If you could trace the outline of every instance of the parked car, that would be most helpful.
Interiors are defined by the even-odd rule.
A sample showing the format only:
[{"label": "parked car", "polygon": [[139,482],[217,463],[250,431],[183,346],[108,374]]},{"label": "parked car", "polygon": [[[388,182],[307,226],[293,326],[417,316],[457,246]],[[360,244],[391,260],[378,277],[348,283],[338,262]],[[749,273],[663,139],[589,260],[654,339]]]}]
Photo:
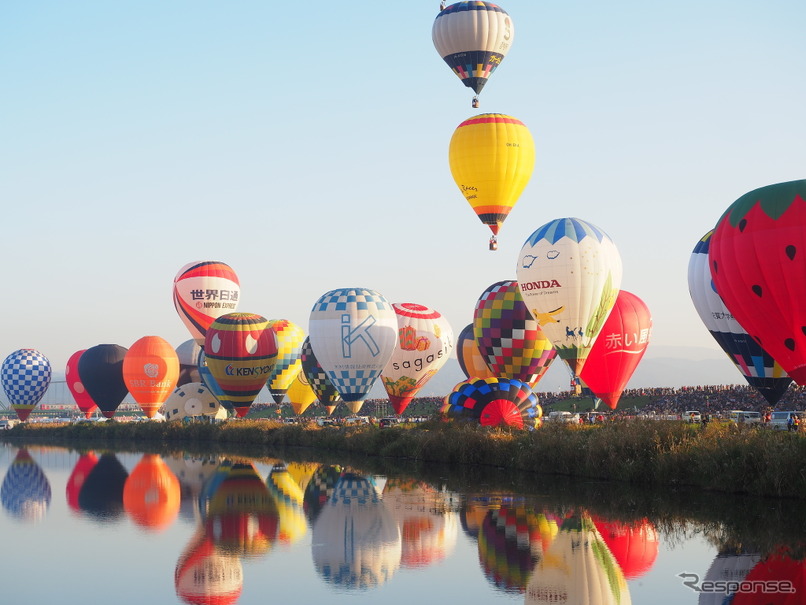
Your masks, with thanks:
[{"label": "parked car", "polygon": [[547,421],[554,422],[579,423],[579,414],[577,413],[572,414],[571,412],[565,411],[551,411],[547,417]]},{"label": "parked car", "polygon": [[380,419],[379,423],[379,427],[382,428],[395,426],[401,423],[401,419],[394,417],[385,417]]},{"label": "parked car", "polygon": [[693,423],[697,423],[702,421],[702,416],[700,411],[696,410],[688,410],[683,413],[682,419],[688,422]]},{"label": "parked car", "polygon": [[760,412],[736,410],[731,410],[728,417],[730,422],[740,424],[756,424],[761,423],[761,416]]}]

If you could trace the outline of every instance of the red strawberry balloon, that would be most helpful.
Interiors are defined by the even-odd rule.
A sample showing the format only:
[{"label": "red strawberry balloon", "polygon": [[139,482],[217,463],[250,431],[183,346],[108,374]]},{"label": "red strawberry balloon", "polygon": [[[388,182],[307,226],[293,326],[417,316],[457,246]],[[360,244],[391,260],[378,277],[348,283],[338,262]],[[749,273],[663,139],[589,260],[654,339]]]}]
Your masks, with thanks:
[{"label": "red strawberry balloon", "polygon": [[747,193],[732,204],[717,223],[709,250],[709,263],[715,287],[735,319],[779,364],[798,385],[806,385],[806,179],[766,186]]}]

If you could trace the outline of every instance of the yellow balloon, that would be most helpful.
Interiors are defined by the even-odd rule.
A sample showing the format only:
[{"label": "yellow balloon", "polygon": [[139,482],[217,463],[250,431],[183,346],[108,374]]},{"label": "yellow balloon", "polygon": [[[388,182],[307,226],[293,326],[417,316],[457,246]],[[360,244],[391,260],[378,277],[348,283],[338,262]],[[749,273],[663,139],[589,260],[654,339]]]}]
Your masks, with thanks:
[{"label": "yellow balloon", "polygon": [[295,378],[288,390],[286,395],[296,415],[301,415],[310,405],[316,401],[316,395],[302,373],[300,372]]},{"label": "yellow balloon", "polygon": [[484,224],[488,225],[495,236],[531,178],[535,161],[534,141],[528,129],[519,119],[503,114],[480,114],[461,123],[452,136],[449,149],[449,160],[452,176],[463,195]]}]

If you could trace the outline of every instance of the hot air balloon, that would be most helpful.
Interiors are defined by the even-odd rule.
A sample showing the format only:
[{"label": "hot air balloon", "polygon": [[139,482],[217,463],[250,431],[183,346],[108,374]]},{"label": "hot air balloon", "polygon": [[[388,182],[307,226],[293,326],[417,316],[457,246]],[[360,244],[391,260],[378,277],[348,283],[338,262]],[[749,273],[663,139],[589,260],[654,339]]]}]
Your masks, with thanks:
[{"label": "hot air balloon", "polygon": [[611,605],[629,605],[631,601],[628,584],[622,571],[587,513],[574,513],[563,520],[557,534],[534,569],[526,588],[525,605],[535,605],[539,603],[569,603]]},{"label": "hot air balloon", "polygon": [[518,288],[517,282],[510,280],[494,283],[482,293],[475,306],[473,325],[474,336],[480,352],[494,376],[521,380],[533,388],[546,372],[557,355],[556,351],[524,303]]},{"label": "hot air balloon", "polygon": [[223,315],[236,311],[240,297],[240,287],[238,277],[229,265],[216,261],[196,261],[183,266],[174,278],[173,291],[173,301],[178,314],[192,336],[200,346],[204,346],[205,334],[214,320]]},{"label": "hot air balloon", "polygon": [[708,260],[708,253],[713,230],[710,230],[696,245],[689,260],[688,271],[688,282],[689,292],[697,313],[713,337],[751,386],[758,390],[773,407],[787,390],[792,380],[781,367],[747,332],[735,319],[715,289]]},{"label": "hot air balloon", "polygon": [[175,569],[175,588],[177,596],[184,602],[193,605],[235,605],[240,598],[243,588],[243,569],[240,557],[223,552],[216,548],[210,536],[200,529],[196,534],[181,555]]},{"label": "hot air balloon", "polygon": [[282,403],[285,394],[302,368],[300,356],[302,345],[306,337],[302,328],[290,321],[283,319],[269,320],[269,326],[276,334],[278,346],[278,352],[277,359],[267,382],[269,392],[274,402],[278,404]]},{"label": "hot air balloon", "polygon": [[761,187],[742,196],[729,207],[718,221],[712,236],[708,253],[712,277],[717,291],[733,316],[755,341],[778,362],[786,373],[799,385],[806,385],[806,282],[801,278],[806,271],[806,179]]},{"label": "hot air balloon", "polygon": [[344,288],[327,292],[318,299],[311,312],[309,325],[310,343],[317,360],[342,398],[353,413],[357,413],[367,395],[391,357],[397,341],[397,321],[395,312],[388,300],[376,291],[360,288]]},{"label": "hot air balloon", "polygon": [[616,302],[590,351],[580,376],[594,394],[608,405],[611,409],[615,409],[622,393],[642,358],[649,343],[652,324],[650,312],[646,305],[640,298],[629,292],[622,290],[618,293]]},{"label": "hot air balloon", "polygon": [[516,379],[500,378],[474,379],[458,383],[448,397],[447,413],[450,417],[475,420],[484,426],[494,426],[505,425],[521,428],[534,428],[537,417],[537,398],[527,383]]},{"label": "hot air balloon", "polygon": [[654,525],[646,519],[639,520],[631,523],[608,520],[592,517],[594,524],[605,543],[619,565],[626,579],[635,579],[647,573],[655,563],[659,550],[659,540],[658,533]]},{"label": "hot air balloon", "polygon": [[198,365],[199,357],[202,351],[200,346],[194,339],[190,339],[179,345],[176,349],[176,353],[179,360],[179,377],[177,381],[177,387],[192,382],[201,382],[201,377]]},{"label": "hot air balloon", "polygon": [[496,376],[487,364],[479,349],[478,345],[475,339],[473,324],[471,323],[466,326],[458,335],[456,345],[457,359],[461,369],[467,378],[491,378]]},{"label": "hot air balloon", "polygon": [[179,374],[179,360],[174,348],[160,336],[146,336],[139,339],[129,348],[124,357],[122,371],[127,389],[149,419],[154,417],[161,406],[176,387]]},{"label": "hot air balloon", "polygon": [[137,525],[148,530],[160,531],[171,525],[179,515],[181,496],[180,482],[158,454],[144,454],[125,481],[123,493],[123,508]]},{"label": "hot air balloon", "polygon": [[100,344],[86,350],[80,357],[78,366],[80,378],[90,396],[106,418],[113,418],[119,405],[129,392],[123,376],[123,362],[128,349],[115,344]]},{"label": "hot air balloon", "polygon": [[51,366],[49,360],[41,353],[34,349],[20,349],[8,355],[3,362],[0,371],[3,389],[11,406],[15,411],[21,421],[25,421],[47,391],[51,378]]},{"label": "hot air balloon", "polygon": [[338,481],[331,497],[324,505],[313,526],[312,533],[312,551],[315,568],[325,581],[340,588],[351,589],[365,589],[379,586],[389,580],[399,568],[402,551],[401,537],[397,524],[372,483],[365,477],[352,473],[345,473]]},{"label": "hot air balloon", "polygon": [[701,593],[697,605],[726,605],[733,602],[733,596],[740,587],[742,582],[761,559],[761,554],[756,551],[747,551],[741,547],[721,548],[709,567],[702,582],[713,582],[725,587],[724,591],[717,592]]},{"label": "hot air balloon", "polygon": [[482,114],[466,120],[457,127],[451,139],[449,149],[449,161],[451,173],[458,187],[481,221],[491,229],[493,235],[490,241],[490,250],[498,249],[496,237],[505,219],[517,201],[531,178],[535,161],[535,151],[533,139],[527,127],[519,119],[501,114]]},{"label": "hot air balloon", "polygon": [[226,467],[221,481],[216,485],[209,502],[205,526],[208,534],[219,549],[228,554],[250,557],[262,556],[269,550],[277,538],[278,522],[278,513],[276,505],[253,463],[239,462]]},{"label": "hot air balloon", "polygon": [[309,406],[317,400],[316,395],[305,377],[303,372],[299,372],[287,392],[287,397],[295,414],[298,416],[302,415]]},{"label": "hot air balloon", "polygon": [[78,366],[79,360],[85,349],[74,352],[66,363],[65,378],[66,384],[74,399],[79,410],[84,414],[86,418],[90,418],[97,407],[81,381],[78,371]]},{"label": "hot air balloon", "polygon": [[622,265],[620,256],[612,240],[596,226],[576,218],[562,218],[550,221],[531,234],[520,251],[516,268],[519,288],[525,304],[556,349],[558,356],[567,363],[574,377],[579,376],[589,353],[616,300],[622,279]]},{"label": "hot air balloon", "polygon": [[[768,555],[764,557],[752,567],[739,585],[739,589],[732,597],[731,605],[798,605],[803,602],[803,596],[806,592],[806,560],[801,552],[794,552],[787,547],[781,546]],[[759,588],[767,586],[769,591]]]},{"label": "hot air balloon", "polygon": [[34,460],[26,449],[22,448],[18,451],[7,472],[0,487],[0,502],[5,510],[20,520],[34,522],[39,522],[45,517],[51,501],[52,493],[49,481],[42,469]]},{"label": "hot air balloon", "polygon": [[98,458],[94,452],[82,453],[77,461],[68,479],[66,486],[66,497],[68,505],[72,511],[79,513],[81,512],[78,499],[81,490],[87,477],[98,461]]},{"label": "hot air balloon", "polygon": [[213,377],[223,392],[223,400],[231,404],[239,417],[243,417],[260,391],[264,387],[273,368],[277,355],[277,339],[274,331],[269,328],[268,321],[262,316],[249,313],[230,313],[215,320],[207,332],[204,349],[207,364]]},{"label": "hot air balloon", "polygon": [[219,401],[205,385],[199,382],[194,382],[177,387],[166,400],[163,406],[163,411],[166,421],[177,421],[182,420],[186,417],[195,417],[200,416],[215,417],[221,407]]},{"label": "hot air balloon", "polygon": [[114,453],[103,453],[90,471],[85,480],[78,497],[78,504],[81,510],[95,520],[105,524],[119,519],[124,514],[123,501],[123,492],[128,474],[128,472]]},{"label": "hot air balloon", "polygon": [[200,349],[197,366],[201,382],[214,396],[225,410],[233,411],[232,404],[225,399],[223,391],[213,376],[207,363],[204,351]]},{"label": "hot air balloon", "polygon": [[415,303],[394,303],[393,307],[397,316],[398,330],[398,343],[381,374],[382,381],[396,414],[402,414],[406,408],[422,387],[447,361],[453,349],[453,331],[447,320],[437,311]]},{"label": "hot air balloon", "polygon": [[456,2],[441,9],[434,22],[432,29],[432,37],[436,50],[465,86],[471,88],[476,94],[473,98],[472,107],[478,107],[478,95],[496,68],[503,60],[510,48],[514,38],[514,28],[511,18],[502,8],[489,2],[475,1]]},{"label": "hot air balloon", "polygon": [[317,359],[310,344],[310,338],[306,336],[301,352],[301,358],[303,373],[315,395],[318,400],[326,409],[328,414],[332,414],[336,406],[341,400],[341,396],[331,382],[326,373],[319,364]]}]

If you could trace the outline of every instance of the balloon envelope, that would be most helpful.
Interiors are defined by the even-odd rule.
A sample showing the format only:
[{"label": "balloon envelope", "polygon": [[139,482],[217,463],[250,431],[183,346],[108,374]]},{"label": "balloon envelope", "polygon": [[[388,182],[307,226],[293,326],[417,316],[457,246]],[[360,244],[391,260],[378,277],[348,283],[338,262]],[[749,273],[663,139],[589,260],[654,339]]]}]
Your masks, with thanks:
[{"label": "balloon envelope", "polygon": [[362,402],[378,378],[391,357],[397,341],[397,321],[395,312],[388,300],[376,291],[360,288],[344,288],[327,292],[316,301],[311,312],[309,325],[310,343],[317,360],[344,401],[348,404]]},{"label": "balloon envelope", "polygon": [[265,385],[270,375],[277,357],[277,338],[264,316],[248,313],[231,313],[220,317],[214,321],[206,335],[204,350],[207,364],[213,377],[223,392],[223,399],[231,404],[239,417],[243,417],[260,391]]},{"label": "balloon envelope", "polygon": [[240,297],[240,287],[238,277],[229,265],[216,261],[196,261],[183,266],[175,277],[173,287],[173,301],[178,314],[192,336],[199,345],[203,345],[206,332],[214,320],[223,315],[236,311]]},{"label": "balloon envelope", "polygon": [[641,360],[649,343],[652,324],[650,312],[646,305],[640,298],[629,292],[621,290],[612,309],[589,354],[580,376],[594,394],[607,404],[611,409],[615,409],[623,391]]},{"label": "balloon envelope", "polygon": [[200,382],[201,378],[198,365],[198,361],[201,351],[201,347],[193,338],[182,343],[176,348],[176,352],[179,362],[179,377],[177,381],[177,387],[190,382]]},{"label": "balloon envelope", "polygon": [[521,380],[533,388],[549,368],[557,353],[537,322],[532,317],[523,301],[516,281],[507,280],[493,284],[482,293],[475,306],[473,325],[475,340],[482,355],[494,376]]},{"label": "balloon envelope", "polygon": [[167,399],[163,405],[165,419],[169,421],[177,421],[189,417],[202,416],[214,417],[220,409],[220,403],[213,393],[203,384],[199,382],[185,384],[176,388]]},{"label": "balloon envelope", "polygon": [[535,159],[534,142],[528,129],[519,119],[501,114],[482,114],[461,122],[451,138],[449,149],[449,164],[454,181],[483,224],[488,225],[494,235],[498,233],[504,221],[524,190],[532,175]]},{"label": "balloon envelope", "polygon": [[315,395],[319,402],[326,408],[331,408],[328,413],[332,413],[335,406],[342,400],[340,395],[319,363],[310,344],[310,337],[306,337],[301,350],[301,358],[303,373]]},{"label": "balloon envelope", "polygon": [[514,25],[508,14],[501,8],[493,3],[478,1],[454,3],[441,10],[435,19],[432,28],[432,40],[438,53],[464,85],[479,93],[508,52],[514,39]]},{"label": "balloon envelope", "polygon": [[268,389],[274,402],[278,404],[282,402],[287,391],[302,368],[300,359],[302,345],[306,337],[302,328],[290,321],[283,319],[269,321],[269,325],[276,335],[278,346],[278,352],[277,359],[267,382]]},{"label": "balloon envelope", "polygon": [[761,187],[746,194],[730,205],[717,223],[710,243],[709,258],[712,277],[717,291],[734,317],[755,341],[777,361],[788,375],[799,385],[806,385],[806,282],[801,278],[806,272],[806,179]]},{"label": "balloon envelope", "polygon": [[527,383],[516,379],[500,378],[473,379],[457,384],[448,398],[446,413],[451,417],[476,420],[485,426],[507,425],[519,428],[534,428],[537,417],[537,398]]},{"label": "balloon envelope", "polygon": [[299,415],[303,414],[308,407],[316,401],[316,395],[302,372],[299,372],[287,392],[287,397],[295,414]]},{"label": "balloon envelope", "polygon": [[688,269],[688,285],[691,298],[695,308],[702,321],[713,337],[744,377],[747,382],[761,393],[773,407],[787,390],[792,380],[781,367],[747,332],[735,319],[717,292],[712,278],[708,258],[708,253],[713,230],[711,230],[697,243],[690,257]]},{"label": "balloon envelope", "polygon": [[146,336],[139,339],[129,348],[124,357],[122,370],[125,383],[129,392],[142,409],[147,418],[153,418],[166,399],[175,388],[179,375],[179,359],[173,347],[165,340],[158,336]]},{"label": "balloon envelope", "polygon": [[472,323],[465,326],[457,338],[456,346],[457,358],[460,367],[466,378],[491,378],[496,376],[489,367],[480,351],[474,335],[474,327]]},{"label": "balloon envelope", "polygon": [[86,350],[79,359],[79,375],[81,380],[90,396],[106,418],[113,418],[118,407],[128,393],[127,387],[123,375],[123,363],[127,349],[119,345],[113,344],[100,344]]},{"label": "balloon envelope", "polygon": [[517,264],[518,283],[524,302],[557,351],[558,356],[566,362],[574,376],[579,376],[591,348],[615,302],[622,281],[622,265],[620,256],[614,244],[607,234],[592,224],[576,218],[559,218],[545,224],[531,234],[520,251]]},{"label": "balloon envelope", "polygon": [[447,361],[453,349],[453,331],[447,320],[437,311],[415,303],[394,303],[393,307],[396,314],[398,326],[398,342],[381,375],[382,381],[396,414],[401,414],[420,390]]},{"label": "balloon envelope", "polygon": [[41,353],[34,349],[20,349],[8,355],[3,362],[0,372],[0,378],[5,394],[20,420],[25,421],[44,395],[50,383],[52,371],[49,360]]},{"label": "balloon envelope", "polygon": [[67,386],[70,391],[79,410],[84,414],[86,418],[90,418],[92,414],[97,408],[95,403],[90,396],[80,379],[78,368],[78,362],[85,349],[74,352],[66,363],[65,375],[65,379]]}]

